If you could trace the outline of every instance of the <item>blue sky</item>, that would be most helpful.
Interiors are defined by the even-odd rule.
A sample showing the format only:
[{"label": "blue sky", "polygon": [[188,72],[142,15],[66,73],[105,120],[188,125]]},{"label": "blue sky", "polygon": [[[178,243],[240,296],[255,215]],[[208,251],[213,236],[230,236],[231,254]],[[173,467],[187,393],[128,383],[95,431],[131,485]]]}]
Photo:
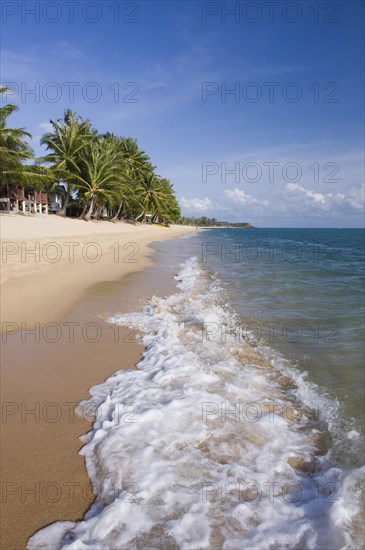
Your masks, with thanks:
[{"label": "blue sky", "polygon": [[1,82],[12,83],[17,92],[10,100],[20,107],[12,124],[26,127],[33,135],[33,148],[40,155],[39,139],[51,119],[60,118],[68,106],[87,119],[98,129],[135,137],[157,167],[157,173],[172,180],[184,215],[202,215],[235,221],[248,221],[261,227],[363,227],[364,183],[364,132],[363,78],[364,4],[360,1],[241,2],[159,1],[118,2],[114,1],[2,1]]}]

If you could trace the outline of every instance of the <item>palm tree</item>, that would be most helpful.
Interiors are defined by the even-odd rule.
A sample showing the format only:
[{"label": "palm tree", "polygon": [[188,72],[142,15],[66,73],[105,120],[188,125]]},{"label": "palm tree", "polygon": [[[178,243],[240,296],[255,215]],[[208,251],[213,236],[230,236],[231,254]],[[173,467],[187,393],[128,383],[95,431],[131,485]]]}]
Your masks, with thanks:
[{"label": "palm tree", "polygon": [[[8,104],[0,108],[0,154],[2,171],[4,167],[9,168],[18,168],[21,162],[26,159],[30,159],[33,157],[32,150],[25,140],[27,138],[31,138],[31,134],[23,128],[11,129],[13,128],[7,128],[7,120],[14,112],[18,110],[17,106],[12,104]],[[2,86],[0,89],[0,94],[4,94],[11,90],[9,87]]]},{"label": "palm tree", "polygon": [[41,144],[46,146],[46,148],[52,152],[38,160],[51,164],[51,168],[57,182],[65,182],[67,187],[64,204],[58,215],[65,216],[71,194],[75,189],[71,182],[73,178],[74,174],[78,172],[78,166],[83,152],[90,140],[94,138],[96,133],[91,127],[90,123],[74,113],[70,109],[66,109],[64,114],[64,118],[56,121],[51,120],[50,122],[54,130],[43,135],[41,139]]},{"label": "palm tree", "polygon": [[[136,140],[130,137],[122,137],[109,133],[98,135],[88,122],[68,109],[64,113],[63,119],[51,120],[52,131],[44,134],[41,139],[41,144],[46,146],[48,154],[38,159],[36,166],[22,163],[33,158],[33,153],[26,140],[32,136],[23,128],[11,129],[6,126],[7,118],[18,108],[10,104],[0,108],[0,187],[7,185],[9,197],[9,185],[43,185],[50,182],[54,187],[62,181],[68,186],[64,204],[59,214],[64,216],[72,192],[78,193],[79,203],[84,205],[84,209],[80,217],[88,221],[95,211],[96,217],[100,216],[104,208],[108,207],[108,215],[115,222],[123,213],[144,221],[147,212],[151,213],[154,221],[176,219],[180,216],[180,211],[171,182],[156,175],[148,155],[138,147]],[[0,87],[0,93],[6,93],[10,88]],[[48,164],[49,168],[42,167],[43,162]]]},{"label": "palm tree", "polygon": [[79,161],[77,173],[73,174],[72,180],[72,184],[78,188],[80,194],[83,198],[88,209],[85,208],[84,220],[89,221],[95,207],[102,207],[105,205],[113,205],[118,199],[118,192],[123,181],[123,174],[118,164],[118,160],[114,149],[109,141],[105,139],[100,139],[89,142],[83,152],[83,158]]},{"label": "palm tree", "polygon": [[103,136],[108,139],[115,146],[115,150],[118,157],[118,163],[124,175],[119,194],[120,198],[118,207],[111,221],[116,221],[119,217],[129,198],[133,194],[133,190],[137,187],[144,173],[152,168],[147,154],[138,147],[136,140],[130,137],[122,137],[108,133]]},{"label": "palm tree", "polygon": [[163,211],[167,205],[167,201],[163,189],[160,178],[156,176],[154,172],[150,172],[145,174],[136,190],[141,205],[142,211],[136,219],[137,221],[141,219],[144,220],[147,213],[149,213],[154,217]]},{"label": "palm tree", "polygon": [[[7,119],[18,109],[17,105],[8,104],[0,108],[0,187],[7,189],[8,200],[10,195],[9,186],[41,185],[50,181],[50,177],[46,170],[37,166],[22,164],[26,161],[34,158],[33,152],[26,140],[33,136],[23,128],[11,128],[7,127]],[[0,89],[0,95],[5,94],[12,89],[3,85]],[[8,210],[10,207],[10,201],[8,201]]]},{"label": "palm tree", "polygon": [[180,206],[176,198],[173,186],[169,180],[165,178],[160,178],[160,185],[162,188],[164,196],[164,201],[162,206],[162,210],[157,212],[157,216],[162,218],[164,222],[165,221],[176,221],[181,217],[181,211]]}]

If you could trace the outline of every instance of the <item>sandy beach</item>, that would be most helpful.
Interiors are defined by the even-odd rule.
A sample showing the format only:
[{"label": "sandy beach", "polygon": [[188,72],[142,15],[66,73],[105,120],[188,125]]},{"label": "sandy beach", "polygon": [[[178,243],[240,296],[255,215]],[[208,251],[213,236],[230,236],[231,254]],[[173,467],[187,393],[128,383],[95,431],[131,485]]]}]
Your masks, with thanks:
[{"label": "sandy beach", "polygon": [[80,297],[85,289],[100,281],[114,280],[129,273],[137,271],[151,265],[149,242],[173,238],[195,230],[186,226],[172,226],[168,228],[150,225],[133,226],[127,223],[87,222],[55,216],[44,218],[2,215],[0,219],[1,239],[1,261],[2,298],[1,303],[2,330],[12,331],[12,324],[24,323],[28,326],[55,321]]},{"label": "sandy beach", "polygon": [[134,309],[141,299],[159,291],[163,292],[170,283],[159,276],[142,271],[153,264],[153,249],[147,245],[151,242],[176,237],[195,230],[190,227],[175,226],[168,228],[147,225],[135,226],[126,223],[84,222],[52,216],[38,217],[0,216],[2,253],[1,261],[2,275],[1,298],[2,330],[2,431],[2,502],[1,549],[16,550],[25,548],[27,539],[38,529],[59,519],[75,520],[81,518],[93,500],[93,493],[85,470],[83,457],[77,453],[83,444],[79,437],[91,428],[92,412],[86,411],[83,419],[74,413],[76,404],[89,396],[88,389],[121,368],[133,368],[140,356],[140,347],[129,330],[121,330],[117,337],[103,319],[103,314],[118,296],[123,310]]}]

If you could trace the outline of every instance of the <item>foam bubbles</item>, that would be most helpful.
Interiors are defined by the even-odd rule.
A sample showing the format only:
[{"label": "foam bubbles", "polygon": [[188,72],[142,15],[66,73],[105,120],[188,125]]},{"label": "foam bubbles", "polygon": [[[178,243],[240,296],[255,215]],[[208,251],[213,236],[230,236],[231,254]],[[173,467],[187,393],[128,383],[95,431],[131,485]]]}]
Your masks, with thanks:
[{"label": "foam bubbles", "polygon": [[[246,342],[236,341],[233,328],[237,320],[218,282],[201,269],[196,259],[192,258],[183,265],[177,277],[179,292],[165,298],[153,298],[143,312],[111,316],[109,322],[124,325],[132,322],[140,328],[144,350],[138,370],[119,371],[103,383],[91,389],[91,402],[97,406],[96,420],[81,452],[85,456],[88,473],[97,488],[96,500],[81,522],[58,522],[38,532],[28,543],[29,550],[51,547],[55,549],[130,549],[257,548],[355,548],[361,536],[358,518],[360,507],[359,469],[344,470],[331,462],[332,429],[325,398],[311,385],[280,358],[259,353]],[[207,324],[225,326],[223,339],[221,331],[203,331]],[[317,398],[318,410],[313,406]]]}]

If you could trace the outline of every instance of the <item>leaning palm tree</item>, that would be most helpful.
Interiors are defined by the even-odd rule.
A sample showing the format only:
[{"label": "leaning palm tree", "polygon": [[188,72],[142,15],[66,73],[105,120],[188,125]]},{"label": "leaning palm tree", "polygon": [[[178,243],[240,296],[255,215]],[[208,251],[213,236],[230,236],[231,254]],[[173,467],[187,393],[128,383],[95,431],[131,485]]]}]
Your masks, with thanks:
[{"label": "leaning palm tree", "polygon": [[119,180],[118,188],[116,190],[117,196],[117,200],[113,206],[117,207],[114,214],[109,221],[116,222],[120,218],[126,205],[128,205],[129,200],[133,192],[133,186],[134,181],[127,183],[129,179],[127,174],[123,170],[123,176]]},{"label": "leaning palm tree", "polygon": [[[17,105],[9,104],[0,107],[0,187],[7,190],[7,195],[9,199],[9,190],[10,186],[15,186],[36,185],[41,186],[50,181],[50,176],[45,168],[23,163],[34,158],[33,152],[26,140],[32,138],[31,134],[23,128],[9,128],[7,125],[8,118],[18,109]],[[0,95],[5,94],[12,89],[3,85],[0,89]]]},{"label": "leaning palm tree", "polygon": [[161,178],[159,183],[163,193],[164,197],[162,208],[157,210],[156,215],[156,219],[162,219],[163,222],[177,221],[181,215],[181,211],[180,206],[176,198],[173,186],[169,180],[165,178]]},{"label": "leaning palm tree", "polygon": [[162,185],[161,184],[161,179],[156,176],[154,172],[148,172],[142,179],[136,191],[138,197],[140,202],[142,211],[141,212],[136,219],[137,221],[145,219],[147,213],[150,213],[153,217],[160,212],[165,209],[167,199]]},{"label": "leaning palm tree", "polygon": [[[32,135],[23,128],[17,128],[15,129],[7,127],[7,120],[14,112],[18,110],[17,106],[12,104],[8,104],[0,107],[0,151],[1,167],[14,168],[16,169],[25,159],[30,159],[34,156],[29,145],[25,140]],[[0,88],[0,94],[5,94],[10,91],[10,88],[4,86]]]},{"label": "leaning palm tree", "polygon": [[100,139],[89,142],[83,152],[83,158],[78,162],[77,173],[73,174],[71,182],[78,190],[86,205],[85,212],[82,219],[89,221],[94,210],[97,206],[114,204],[118,197],[118,191],[123,180],[123,175],[113,148],[106,140]]},{"label": "leaning palm tree", "polygon": [[84,150],[91,139],[95,138],[95,132],[91,127],[90,123],[74,113],[70,109],[66,109],[63,119],[54,120],[49,121],[53,127],[52,131],[43,135],[41,139],[41,144],[46,146],[50,153],[39,159],[39,162],[44,162],[50,164],[57,183],[63,182],[67,184],[67,191],[65,197],[64,204],[58,215],[65,216],[67,207],[72,193],[75,189],[72,183],[73,176],[78,172],[78,165]]},{"label": "leaning palm tree", "polygon": [[136,140],[130,137],[121,137],[107,132],[103,137],[112,143],[115,148],[119,163],[124,176],[119,192],[120,198],[118,207],[111,221],[115,221],[119,218],[131,195],[140,182],[145,173],[151,170],[151,166],[148,155],[138,147]]}]

